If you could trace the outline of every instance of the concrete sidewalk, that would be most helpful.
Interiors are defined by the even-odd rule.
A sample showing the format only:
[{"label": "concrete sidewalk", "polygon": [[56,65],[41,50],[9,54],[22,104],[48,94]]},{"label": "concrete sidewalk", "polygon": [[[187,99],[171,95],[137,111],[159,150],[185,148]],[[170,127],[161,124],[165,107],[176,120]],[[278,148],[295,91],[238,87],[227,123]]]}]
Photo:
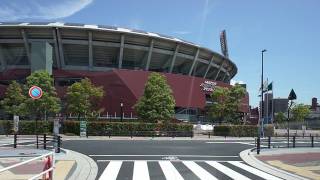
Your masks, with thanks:
[{"label": "concrete sidewalk", "polygon": [[246,150],[240,153],[240,157],[247,163],[255,167],[271,174],[279,177],[285,179],[301,180],[308,179],[320,179],[320,148],[280,148],[282,149],[276,148],[272,149],[262,149],[259,155],[256,154],[256,151]]},{"label": "concrete sidewalk", "polygon": [[93,136],[85,137],[73,136],[69,136],[61,135],[62,139],[62,141],[67,140],[203,140],[207,141],[211,140],[224,141],[255,141],[255,138],[253,137],[230,137],[212,136],[208,137],[208,135],[190,137],[137,137],[123,136],[111,136],[109,139],[109,136]]},{"label": "concrete sidewalk", "polygon": [[[80,153],[65,149],[62,149],[61,153],[55,153],[55,162],[54,179],[61,180],[59,179],[84,180],[94,180],[96,177],[98,168],[95,162],[90,158]],[[41,155],[49,153],[51,151],[47,150],[30,148],[22,148],[0,147],[0,169],[16,164]],[[45,164],[44,159],[39,159],[18,167],[0,173],[0,179],[27,179],[43,171]]]}]

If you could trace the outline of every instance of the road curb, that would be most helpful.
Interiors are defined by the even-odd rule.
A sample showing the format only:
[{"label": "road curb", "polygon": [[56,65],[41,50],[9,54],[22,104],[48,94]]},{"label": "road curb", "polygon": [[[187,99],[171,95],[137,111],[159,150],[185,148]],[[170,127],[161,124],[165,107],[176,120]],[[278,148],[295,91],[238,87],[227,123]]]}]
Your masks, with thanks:
[{"label": "road curb", "polygon": [[265,163],[259,160],[252,155],[252,149],[248,149],[243,151],[239,154],[241,159],[248,164],[254,167],[270,174],[278,177],[283,179],[298,180],[307,180],[309,179],[293,174],[283,170],[281,170]]},{"label": "road curb", "polygon": [[98,172],[98,167],[94,160],[91,158],[85,155],[78,152],[67,149],[61,149],[64,150],[66,152],[66,156],[65,159],[71,159],[76,161],[76,166],[73,172],[69,177],[68,179],[73,180],[95,180]]}]

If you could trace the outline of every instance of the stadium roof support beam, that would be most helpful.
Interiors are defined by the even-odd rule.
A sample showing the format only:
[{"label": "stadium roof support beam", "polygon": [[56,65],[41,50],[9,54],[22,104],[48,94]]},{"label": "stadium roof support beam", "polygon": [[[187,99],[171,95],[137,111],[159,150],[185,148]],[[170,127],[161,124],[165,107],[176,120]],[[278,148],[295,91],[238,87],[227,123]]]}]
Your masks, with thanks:
[{"label": "stadium roof support beam", "polygon": [[198,48],[195,57],[194,55],[194,59],[191,67],[188,75],[191,76],[193,71],[194,67],[199,55],[200,49]]},{"label": "stadium roof support beam", "polygon": [[0,46],[0,60],[1,66],[0,71],[2,72],[6,70],[6,66],[7,66],[4,56],[3,51],[1,47],[1,44]]},{"label": "stadium roof support beam", "polygon": [[145,70],[147,70],[148,72],[149,68],[152,55],[153,48],[154,44],[154,39],[151,39],[149,50],[147,58],[147,61]]},{"label": "stadium roof support beam", "polygon": [[61,63],[61,68],[64,68],[65,66],[64,55],[63,50],[63,46],[60,32],[58,28],[56,28],[56,32],[57,36],[58,44],[59,55]]},{"label": "stadium roof support beam", "polygon": [[92,70],[93,66],[93,52],[92,37],[92,31],[89,31],[88,34],[88,51],[89,59],[88,57],[89,61],[89,70]]},{"label": "stadium roof support beam", "polygon": [[52,30],[53,34],[54,45],[55,53],[54,51],[55,55],[55,58],[57,62],[57,68],[60,69],[61,69],[61,63],[59,53],[58,47],[59,49],[57,36],[56,31],[56,29],[54,29]]},{"label": "stadium roof support beam", "polygon": [[31,64],[31,58],[30,49],[28,41],[27,35],[24,29],[21,29],[21,32],[23,39],[26,52],[29,64]]},{"label": "stadium roof support beam", "polygon": [[222,80],[222,82],[225,82],[226,78],[228,78],[229,77],[227,72],[226,71]]},{"label": "stadium roof support beam", "polygon": [[121,69],[122,67],[123,57],[124,45],[125,37],[123,33],[121,36],[120,48],[119,53],[119,59],[118,68]]},{"label": "stadium roof support beam", "polygon": [[177,44],[175,50],[174,54],[173,55],[170,68],[169,72],[172,73],[174,66],[177,55],[179,50],[180,44]]},{"label": "stadium roof support beam", "polygon": [[214,58],[214,57],[213,55],[209,63],[203,78],[207,78],[206,77],[209,71]]},{"label": "stadium roof support beam", "polygon": [[214,80],[216,81],[220,73],[225,62],[225,58],[223,58],[223,60],[219,68]]}]

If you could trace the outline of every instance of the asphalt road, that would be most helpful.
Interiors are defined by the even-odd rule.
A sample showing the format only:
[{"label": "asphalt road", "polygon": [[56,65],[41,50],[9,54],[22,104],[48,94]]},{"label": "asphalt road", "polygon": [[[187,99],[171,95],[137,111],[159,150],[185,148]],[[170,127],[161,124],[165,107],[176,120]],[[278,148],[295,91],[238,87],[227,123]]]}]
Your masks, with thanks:
[{"label": "asphalt road", "polygon": [[118,179],[122,180],[131,179],[143,179],[147,177],[151,179],[223,179],[232,179],[232,177],[240,177],[258,180],[262,177],[267,177],[261,172],[256,172],[244,163],[239,156],[240,151],[254,147],[246,142],[243,143],[231,142],[199,141],[191,140],[72,140],[63,142],[63,148],[74,150],[89,156],[98,164],[98,172],[97,179]]}]

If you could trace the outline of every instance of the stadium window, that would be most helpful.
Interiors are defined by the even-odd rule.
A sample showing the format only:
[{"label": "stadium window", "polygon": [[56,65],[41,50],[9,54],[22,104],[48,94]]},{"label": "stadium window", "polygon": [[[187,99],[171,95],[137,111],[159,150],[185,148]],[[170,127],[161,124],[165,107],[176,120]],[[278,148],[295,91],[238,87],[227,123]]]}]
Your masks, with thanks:
[{"label": "stadium window", "polygon": [[79,82],[84,78],[56,78],[56,79],[55,81],[58,86],[62,86],[62,87],[66,86],[70,86],[75,83],[78,82]]}]

